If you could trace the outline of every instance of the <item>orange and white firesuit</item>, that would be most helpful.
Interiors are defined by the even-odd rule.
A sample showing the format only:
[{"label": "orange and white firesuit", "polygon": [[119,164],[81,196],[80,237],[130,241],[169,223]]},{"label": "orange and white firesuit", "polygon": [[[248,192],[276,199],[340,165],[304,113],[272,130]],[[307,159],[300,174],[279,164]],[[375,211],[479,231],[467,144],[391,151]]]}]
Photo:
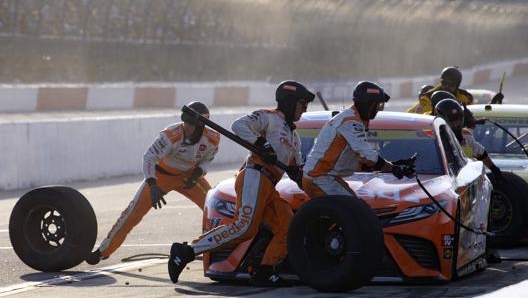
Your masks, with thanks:
[{"label": "orange and white firesuit", "polygon": [[[164,194],[173,190],[179,192],[196,204],[203,211],[206,193],[211,187],[204,176],[210,163],[213,159],[218,150],[221,134],[204,126],[201,138],[196,143],[192,144],[184,137],[184,122],[178,122],[170,125],[162,130],[159,135],[143,154],[143,171],[145,180],[152,177],[156,178],[157,184]],[[128,233],[137,225],[152,206],[149,186],[144,180],[129,205],[122,213],[108,234],[99,247],[102,259],[108,258],[124,241]],[[200,167],[204,174],[200,177],[195,185],[189,188],[185,188],[185,178],[189,177],[196,167]]]},{"label": "orange and white firesuit", "polygon": [[321,130],[311,151],[306,158],[306,162],[303,168],[303,177],[302,182],[305,193],[312,198],[330,195],[354,195],[353,191],[342,177],[351,176],[358,167],[362,164],[375,164],[378,160],[378,154],[367,141],[366,134],[368,122],[362,120],[355,106],[342,111],[325,124]]},{"label": "orange and white firesuit", "polygon": [[460,145],[461,145],[466,156],[466,157],[471,158],[475,158],[479,159],[479,157],[484,155],[486,152],[486,150],[474,137],[471,130],[466,128],[462,128],[461,132],[462,134],[462,140],[460,141]]},{"label": "orange and white firesuit", "polygon": [[[233,224],[219,226],[198,237],[191,245],[197,255],[217,248],[227,243],[234,244],[242,242],[255,236],[262,222],[269,225],[274,235],[267,248],[261,262],[262,265],[276,265],[287,256],[287,231],[293,214],[291,208],[287,202],[281,198],[274,185],[283,177],[284,171],[273,165],[264,162],[258,155],[251,153],[246,160],[245,165],[236,176],[235,189],[237,196],[237,208]],[[278,110],[258,110],[250,114],[239,118],[233,122],[232,129],[238,136],[250,143],[255,143],[258,137],[265,138],[277,154],[277,160],[286,165],[294,164],[301,165],[301,141],[293,126],[287,124],[284,114]],[[306,104],[301,108],[306,109]]]}]

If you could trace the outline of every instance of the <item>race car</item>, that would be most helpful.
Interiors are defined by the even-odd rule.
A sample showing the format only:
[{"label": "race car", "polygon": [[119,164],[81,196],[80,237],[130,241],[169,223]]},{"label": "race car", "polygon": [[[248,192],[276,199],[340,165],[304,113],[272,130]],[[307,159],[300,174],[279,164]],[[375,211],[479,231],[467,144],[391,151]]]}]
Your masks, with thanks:
[{"label": "race car", "polygon": [[[492,238],[492,246],[509,247],[528,242],[528,199],[525,195],[528,191],[528,105],[504,104],[484,104],[480,105],[471,105],[467,106],[478,121],[473,133],[475,139],[485,147],[490,157],[503,173],[504,183],[494,183],[491,223],[497,236]],[[493,177],[489,177],[494,182]]]},{"label": "race car", "polygon": [[[298,279],[312,288],[324,292],[338,292],[351,290],[372,282],[446,282],[486,267],[487,241],[490,227],[488,222],[492,187],[482,162],[467,158],[451,130],[443,119],[431,116],[399,112],[380,112],[370,123],[367,139],[385,159],[395,161],[416,154],[416,177],[399,180],[390,173],[381,173],[360,169],[346,180],[358,197],[327,197],[311,199],[292,181],[285,176],[276,187],[295,213],[289,229],[288,244],[288,258],[279,267],[284,278]],[[217,281],[248,280],[250,269],[258,263],[272,234],[264,223],[256,237],[235,246],[227,246],[203,255],[204,276]],[[234,177],[221,182],[208,193],[203,216],[203,230],[207,231],[220,225],[231,223],[235,212]],[[301,137],[303,155],[308,154],[321,128],[332,116],[332,111],[306,112],[296,124]]]}]

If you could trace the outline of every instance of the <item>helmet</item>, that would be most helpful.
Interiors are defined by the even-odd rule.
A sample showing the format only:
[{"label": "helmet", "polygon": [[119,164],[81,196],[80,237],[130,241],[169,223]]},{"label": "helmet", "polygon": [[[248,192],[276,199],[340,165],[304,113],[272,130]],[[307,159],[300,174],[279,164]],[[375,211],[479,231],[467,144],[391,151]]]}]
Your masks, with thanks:
[{"label": "helmet", "polygon": [[[209,110],[205,104],[201,102],[197,101],[193,101],[186,106],[189,107],[189,108],[202,115],[209,114]],[[197,122],[195,118],[190,115],[186,113],[182,113],[181,118],[182,121],[193,125],[199,125],[201,124]]]},{"label": "helmet", "polygon": [[435,87],[432,85],[422,85],[419,92],[419,95],[423,95],[424,94],[428,91],[429,91],[433,88]]},{"label": "helmet", "polygon": [[291,80],[287,80],[280,83],[276,89],[276,93],[277,109],[283,112],[285,116],[285,119],[288,124],[293,125],[295,115],[294,115],[296,107],[298,100],[303,99],[307,100],[307,102],[312,102],[315,98],[315,94],[310,91],[302,84],[296,81]]},{"label": "helmet", "polygon": [[460,86],[462,79],[462,74],[458,68],[459,67],[453,66],[448,66],[450,67],[445,67],[442,71],[440,78],[443,80],[454,83],[458,89],[459,85]]},{"label": "helmet", "polygon": [[289,101],[291,100],[296,101],[300,99],[305,99],[309,101],[307,102],[312,102],[315,98],[315,94],[309,91],[305,86],[300,83],[296,81],[291,80],[287,80],[280,83],[276,90],[276,101],[280,103],[284,101]]},{"label": "helmet", "polygon": [[[203,123],[197,121],[197,119],[190,115],[186,113],[182,113],[181,120],[185,123],[190,124],[195,126],[194,130],[190,136],[186,136],[184,142],[191,145],[196,144],[201,138],[203,134],[205,127]],[[203,116],[206,115],[208,119],[209,110],[204,103],[197,101],[193,101],[186,106]]]},{"label": "helmet", "polygon": [[462,107],[456,100],[447,98],[449,99],[443,99],[438,102],[435,108],[435,114],[440,117],[444,119],[453,131],[459,131],[462,129],[464,121],[464,111]]},{"label": "helmet", "polygon": [[383,88],[373,82],[369,81],[360,81],[355,87],[353,93],[353,101],[359,113],[362,120],[367,121],[375,117],[379,108],[379,104],[387,102],[390,98],[390,96],[384,92]]},{"label": "helmet", "polygon": [[436,90],[438,91],[434,91],[431,96],[430,99],[431,104],[433,113],[434,113],[435,109],[435,107],[438,103],[440,101],[447,98],[454,99],[456,100],[455,96],[451,93],[447,91],[441,90]]}]

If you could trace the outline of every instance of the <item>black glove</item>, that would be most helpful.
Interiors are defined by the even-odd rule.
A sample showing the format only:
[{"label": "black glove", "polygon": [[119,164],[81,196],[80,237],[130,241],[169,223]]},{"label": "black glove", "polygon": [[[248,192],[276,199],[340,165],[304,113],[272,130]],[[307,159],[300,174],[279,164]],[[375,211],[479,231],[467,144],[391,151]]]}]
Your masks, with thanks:
[{"label": "black glove", "polygon": [[414,166],[417,156],[417,152],[410,157],[411,158],[405,159],[400,159],[392,162],[393,165],[404,165],[411,166],[415,167]]},{"label": "black glove", "polygon": [[415,176],[415,171],[414,164],[412,165],[397,165],[393,164],[392,169],[392,171],[393,175],[399,179],[401,179],[404,177],[406,177],[411,178]]},{"label": "black glove", "polygon": [[502,104],[503,98],[504,100],[504,95],[500,92],[499,92],[495,94],[492,99],[490,103],[493,104]]},{"label": "black glove", "polygon": [[286,172],[289,178],[295,182],[302,191],[303,187],[302,189],[302,183],[303,171],[301,166],[295,166],[297,165],[293,166],[288,166],[287,165]]},{"label": "black glove", "polygon": [[493,165],[490,169],[492,173],[495,178],[496,183],[499,185],[503,185],[505,182],[505,180],[500,169],[500,168],[496,167],[498,166]]},{"label": "black glove", "polygon": [[260,148],[261,149],[260,156],[266,163],[274,164],[277,160],[277,156],[276,153],[269,142],[264,138],[260,137],[258,137],[257,141],[253,144],[256,146]]},{"label": "black glove", "polygon": [[204,173],[203,169],[199,167],[195,167],[193,171],[190,176],[187,177],[184,181],[184,187],[185,189],[189,189],[195,186],[199,179],[200,178],[201,178]]},{"label": "black glove", "polygon": [[163,196],[165,196],[164,195],[160,188],[157,186],[156,181],[154,178],[153,178],[146,179],[150,189],[151,201],[152,206],[156,209],[160,208],[161,210],[162,204],[166,205],[166,202]]}]

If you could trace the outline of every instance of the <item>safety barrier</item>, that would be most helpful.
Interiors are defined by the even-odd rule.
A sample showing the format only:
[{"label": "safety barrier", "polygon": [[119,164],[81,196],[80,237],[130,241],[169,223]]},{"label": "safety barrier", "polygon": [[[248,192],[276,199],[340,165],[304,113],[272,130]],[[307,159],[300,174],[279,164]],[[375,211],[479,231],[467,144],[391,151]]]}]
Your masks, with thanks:
[{"label": "safety barrier", "polygon": [[[48,184],[64,184],[72,181],[91,180],[140,173],[142,165],[142,154],[156,136],[155,132],[172,123],[179,120],[179,108],[191,100],[201,100],[211,107],[269,106],[276,84],[257,82],[228,82],[224,83],[161,84],[116,84],[81,86],[53,86],[49,85],[19,86],[0,86],[0,112],[29,112],[79,110],[113,110],[151,108],[177,108],[177,115],[170,112],[156,114],[128,113],[124,115],[92,116],[55,119],[31,120],[31,115],[20,121],[0,119],[0,135],[3,140],[0,144],[0,166],[0,190],[18,189]],[[505,72],[507,76],[528,76],[528,58],[477,67],[463,71],[464,85],[476,85],[499,79]],[[381,84],[393,98],[414,98],[421,85],[436,81],[439,75],[416,78],[380,79]],[[326,98],[332,100],[350,99],[355,82],[343,83],[309,84],[312,89],[321,91]],[[214,162],[218,164],[241,162],[248,151],[224,137],[219,152]],[[222,113],[212,115],[212,120],[225,127],[242,114],[225,108]]]},{"label": "safety barrier", "polygon": [[[83,110],[109,110],[155,108],[178,108],[193,100],[199,100],[211,107],[256,106],[269,104],[269,98],[274,98],[274,93],[277,83],[240,81],[242,82],[202,82],[180,83],[144,83],[134,84],[130,83],[114,84],[82,85],[0,85],[0,113]],[[464,87],[479,84],[499,79],[505,73],[506,77],[528,75],[528,58],[518,60],[495,63],[462,70]],[[439,73],[434,75],[408,78],[379,78],[379,82],[393,98],[414,98],[422,85],[438,82]],[[350,99],[356,82],[305,82],[308,87],[321,93],[330,102],[340,102]]]}]

